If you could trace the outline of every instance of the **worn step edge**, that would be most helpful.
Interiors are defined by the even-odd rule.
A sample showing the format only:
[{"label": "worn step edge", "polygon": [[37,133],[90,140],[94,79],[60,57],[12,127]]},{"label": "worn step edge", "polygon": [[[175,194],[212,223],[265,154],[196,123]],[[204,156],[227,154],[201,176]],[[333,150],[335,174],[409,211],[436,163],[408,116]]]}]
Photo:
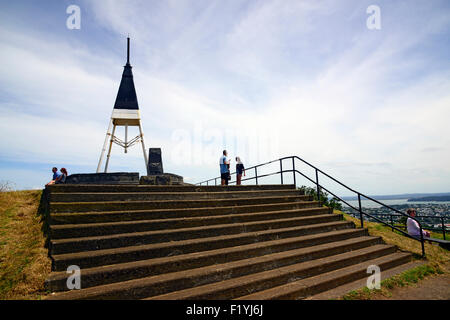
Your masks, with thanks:
[{"label": "worn step edge", "polygon": [[304,195],[300,190],[290,189],[284,190],[259,190],[244,191],[212,192],[73,192],[69,193],[67,192],[61,193],[55,192],[50,194],[50,202],[88,202],[123,201],[152,201],[159,200],[210,199],[230,199],[251,197],[297,195]]},{"label": "worn step edge", "polygon": [[293,196],[256,197],[248,198],[218,199],[179,200],[166,200],[144,201],[115,201],[93,202],[50,202],[50,212],[73,212],[75,208],[79,210],[75,212],[98,211],[113,211],[118,208],[138,209],[143,208],[147,209],[156,208],[199,207],[212,207],[228,205],[242,205],[258,203],[273,203],[303,201],[312,200],[312,196],[306,195],[297,195]]},{"label": "worn step edge", "polygon": [[[323,291],[307,297],[305,300],[326,300],[337,299],[343,296],[351,291],[361,289],[367,286],[367,278],[363,278],[352,282],[347,283],[338,287]],[[425,264],[426,262],[422,260],[413,261],[391,268],[387,270],[383,270],[380,275],[380,280],[382,281],[393,277],[406,271]]]},{"label": "worn step edge", "polygon": [[278,218],[301,217],[306,217],[329,213],[329,209],[324,207],[287,210],[249,213],[220,215],[201,217],[190,217],[161,219],[143,220],[115,222],[108,222],[84,224],[76,224],[54,225],[50,225],[50,235],[51,239],[62,239],[82,237],[108,235],[135,232],[168,229],[179,229],[189,227],[209,226],[219,224],[235,223],[270,220]]},{"label": "worn step edge", "polygon": [[66,224],[68,221],[73,223],[74,221],[78,222],[97,221],[96,219],[105,219],[108,221],[128,221],[140,219],[146,219],[155,218],[159,219],[168,218],[175,218],[201,216],[209,216],[229,214],[263,212],[272,211],[276,209],[280,210],[285,209],[297,209],[318,207],[318,201],[300,201],[296,202],[287,202],[271,204],[257,204],[237,206],[206,207],[202,208],[185,208],[165,209],[143,210],[117,211],[82,212],[54,213],[50,213],[50,224]]},{"label": "worn step edge", "polygon": [[357,279],[368,277],[367,270],[369,266],[374,265],[378,266],[381,270],[381,272],[397,266],[401,264],[409,262],[412,256],[410,253],[399,253],[397,252],[392,254],[360,263],[356,265],[351,266],[309,278],[291,282],[287,284],[238,298],[237,300],[262,300],[303,299],[310,295],[343,285]]},{"label": "worn step edge", "polygon": [[56,255],[51,255],[52,265],[52,270],[57,271],[65,271],[68,266],[73,265],[77,265],[81,268],[93,267],[147,259],[193,252],[198,251],[206,251],[221,248],[246,244],[254,242],[272,240],[291,237],[312,235],[341,230],[350,230],[353,232],[362,232],[367,235],[367,229],[355,229],[354,223],[347,221],[336,222],[271,230],[229,235],[160,243],[101,250],[89,251]]},{"label": "worn step edge", "polygon": [[357,252],[362,249],[351,250],[356,246],[361,245],[364,249],[369,248],[374,239],[357,242],[353,239],[335,243],[319,245],[311,247],[279,252],[251,258],[244,259],[187,270],[173,272],[137,279],[83,289],[59,294],[59,298],[91,299],[108,298],[116,299],[129,298],[133,299],[164,294],[171,291],[189,288],[188,290],[195,290],[195,286],[205,286],[206,283],[214,283],[231,278],[241,278],[249,275],[278,270],[310,261],[319,260],[324,257],[334,256],[348,252]]},{"label": "worn step edge", "polygon": [[264,185],[248,185],[234,186],[236,185],[224,186],[219,185],[217,186],[209,185],[211,186],[187,186],[173,185],[169,186],[163,185],[108,185],[100,184],[96,185],[92,184],[65,184],[63,185],[55,185],[47,186],[46,190],[50,192],[73,192],[73,190],[89,190],[87,192],[102,192],[102,190],[128,192],[132,190],[135,192],[145,192],[145,190],[151,190],[156,192],[160,192],[163,190],[168,190],[182,192],[186,190],[194,190],[197,192],[203,192],[206,190],[209,192],[237,191],[244,190],[262,190],[285,189],[295,189],[296,187],[292,184],[287,184],[281,185],[277,184],[271,185],[270,184]]},{"label": "worn step edge", "polygon": [[289,279],[301,277],[311,277],[329,271],[338,269],[377,257],[389,254],[395,251],[395,246],[380,244],[323,258],[293,264],[270,270],[249,274],[244,276],[227,279],[223,279],[216,282],[175,291],[157,296],[149,296],[148,299],[163,300],[179,300],[204,299],[208,300],[213,299],[231,299],[248,294],[250,292],[264,290],[289,282]]},{"label": "worn step edge", "polygon": [[[371,243],[381,243],[381,238],[367,236],[354,232],[345,232],[340,231],[310,236],[303,236],[277,240],[259,242],[240,246],[228,247],[206,251],[196,252],[174,256],[157,258],[139,261],[99,267],[82,269],[82,282],[81,284],[83,288],[140,278],[163,273],[179,271],[206,266],[211,264],[228,262],[267,254],[296,249],[305,248],[326,244],[334,245],[339,242],[348,241],[359,242],[367,241]],[[66,280],[69,275],[65,272],[52,272],[46,282],[46,290],[55,291],[67,291]]]},{"label": "worn step edge", "polygon": [[209,226],[205,226],[186,228],[128,233],[87,237],[64,239],[56,239],[50,241],[50,253],[55,254],[114,248],[139,244],[145,244],[207,237],[213,234],[220,234],[224,235],[257,231],[268,229],[278,229],[293,226],[314,224],[342,220],[343,214],[324,214],[315,216],[278,219],[240,223],[221,224]]}]

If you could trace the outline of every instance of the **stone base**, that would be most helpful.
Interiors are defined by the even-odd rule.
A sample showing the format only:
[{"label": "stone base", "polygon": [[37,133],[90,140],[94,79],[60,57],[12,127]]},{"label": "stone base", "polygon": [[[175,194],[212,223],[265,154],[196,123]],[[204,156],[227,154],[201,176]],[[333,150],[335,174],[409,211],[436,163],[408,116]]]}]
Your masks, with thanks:
[{"label": "stone base", "polygon": [[81,174],[75,174],[69,175],[66,179],[66,184],[116,184],[114,185],[121,184],[135,184],[133,185],[139,184],[139,173],[118,172],[116,173],[103,173]]},{"label": "stone base", "polygon": [[153,175],[141,176],[140,179],[139,183],[142,185],[182,185],[184,184],[182,176],[177,175],[169,173],[162,173],[164,174]]}]

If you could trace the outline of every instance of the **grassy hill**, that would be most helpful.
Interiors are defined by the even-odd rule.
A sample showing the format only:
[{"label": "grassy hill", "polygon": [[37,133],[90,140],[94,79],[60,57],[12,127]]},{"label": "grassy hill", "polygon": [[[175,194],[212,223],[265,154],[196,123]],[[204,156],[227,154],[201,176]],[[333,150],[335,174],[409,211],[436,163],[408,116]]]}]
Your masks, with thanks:
[{"label": "grassy hill", "polygon": [[44,281],[51,269],[51,262],[47,255],[47,250],[44,246],[46,240],[42,230],[42,224],[41,217],[38,213],[38,209],[42,191],[18,191],[14,192],[0,192],[0,299],[40,299],[44,292]]},{"label": "grassy hill", "polygon": [[[348,299],[363,300],[375,298],[380,296],[389,297],[392,288],[408,286],[416,283],[426,277],[431,275],[442,274],[450,274],[450,252],[434,244],[425,243],[426,260],[424,265],[414,268],[392,278],[381,281],[381,290],[368,290],[367,288],[351,292],[344,296],[343,299]],[[395,245],[401,250],[412,252],[417,260],[421,259],[421,243],[405,236],[396,231],[393,232],[391,228],[378,223],[364,221],[364,227],[368,229],[371,236],[381,236],[386,243]],[[335,213],[342,213],[345,219],[354,222],[359,228],[360,224],[360,220],[335,209]],[[431,233],[431,237],[442,238],[442,234],[437,234]]]},{"label": "grassy hill", "polygon": [[[392,229],[379,223],[370,222],[364,221],[364,227],[368,229],[371,236],[381,236],[386,243],[396,245],[401,250],[412,252],[418,260],[421,256],[421,244],[420,242],[409,238],[395,231],[393,233]],[[428,262],[433,264],[437,267],[444,268],[450,261],[450,252],[434,244],[425,243],[425,249]],[[335,210],[335,213],[342,213],[347,221],[353,221],[359,228],[360,224],[360,220],[340,211]],[[437,238],[439,234],[431,233],[431,236]]]}]

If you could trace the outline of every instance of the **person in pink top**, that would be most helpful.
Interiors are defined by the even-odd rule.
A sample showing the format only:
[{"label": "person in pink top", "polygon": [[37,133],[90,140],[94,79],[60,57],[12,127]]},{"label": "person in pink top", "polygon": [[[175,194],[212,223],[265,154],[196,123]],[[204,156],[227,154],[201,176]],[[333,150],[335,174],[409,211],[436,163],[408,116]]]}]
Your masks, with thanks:
[{"label": "person in pink top", "polygon": [[[420,238],[420,228],[418,222],[408,217],[407,222],[407,230],[409,235],[414,236],[412,237]],[[414,208],[410,208],[406,211],[409,216],[414,218],[416,216],[416,212]],[[424,237],[430,237],[430,232],[423,230],[422,229],[422,233]]]}]

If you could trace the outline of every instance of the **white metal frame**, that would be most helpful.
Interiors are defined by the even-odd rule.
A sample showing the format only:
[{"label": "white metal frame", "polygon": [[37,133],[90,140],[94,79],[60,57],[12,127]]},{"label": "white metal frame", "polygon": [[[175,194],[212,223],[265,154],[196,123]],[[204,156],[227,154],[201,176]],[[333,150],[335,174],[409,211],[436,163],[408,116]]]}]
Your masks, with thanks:
[{"label": "white metal frame", "polygon": [[[113,109],[111,119],[107,131],[97,168],[97,173],[100,173],[103,159],[108,142],[109,140],[109,144],[104,172],[107,173],[113,142],[124,149],[126,154],[128,148],[140,142],[142,146],[146,170],[148,175],[148,160],[144,140],[144,136],[139,114],[139,110]],[[139,126],[139,135],[128,141],[128,126]],[[124,141],[115,136],[115,131],[118,126],[125,126],[125,139]]]}]

